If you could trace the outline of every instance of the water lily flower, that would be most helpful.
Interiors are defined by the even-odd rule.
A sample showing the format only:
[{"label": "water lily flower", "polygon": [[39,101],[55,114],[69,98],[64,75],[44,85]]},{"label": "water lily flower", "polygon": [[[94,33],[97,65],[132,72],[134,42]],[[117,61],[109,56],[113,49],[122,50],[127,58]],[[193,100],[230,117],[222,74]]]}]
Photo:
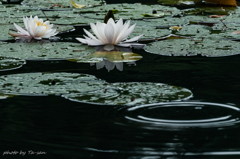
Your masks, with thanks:
[{"label": "water lily flower", "polygon": [[31,15],[28,19],[28,17],[24,17],[23,19],[25,27],[25,29],[24,29],[18,25],[14,23],[15,28],[17,29],[17,33],[10,33],[10,35],[17,38],[17,39],[22,38],[32,39],[33,38],[39,40],[45,38],[47,39],[51,37],[56,35],[57,34],[56,29],[53,29],[53,24],[49,24],[51,23],[49,21],[45,21],[44,23],[43,19],[41,19],[36,16],[33,18]]},{"label": "water lily flower", "polygon": [[105,45],[105,50],[112,50],[114,49],[114,45],[124,47],[130,47],[134,45],[140,46],[144,46],[143,44],[135,43],[131,43],[137,41],[142,35],[137,36],[127,40],[127,37],[132,33],[134,29],[136,24],[130,26],[130,21],[125,22],[124,24],[122,19],[118,20],[119,21],[115,23],[113,19],[111,17],[106,24],[104,23],[97,22],[96,24],[90,23],[90,26],[95,36],[91,33],[88,31],[84,29],[84,31],[87,35],[88,36],[83,35],[85,39],[81,38],[76,38],[79,42],[93,46]]}]

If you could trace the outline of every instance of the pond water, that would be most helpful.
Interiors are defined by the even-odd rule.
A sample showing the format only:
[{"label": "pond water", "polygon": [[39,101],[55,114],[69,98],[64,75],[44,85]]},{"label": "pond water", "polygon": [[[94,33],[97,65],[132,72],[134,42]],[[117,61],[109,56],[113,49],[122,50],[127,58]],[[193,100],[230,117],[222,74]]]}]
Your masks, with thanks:
[{"label": "pond water", "polygon": [[[19,55],[15,58],[26,59],[17,62],[15,69],[5,68],[1,64],[0,79],[1,86],[0,103],[0,158],[14,157],[31,158],[66,158],[70,159],[85,158],[94,158],[165,159],[240,159],[240,100],[239,96],[240,84],[240,56],[234,49],[238,47],[238,39],[229,42],[234,44],[230,52],[231,56],[210,54],[206,55],[206,48],[201,48],[203,53],[192,56],[168,56],[164,54],[150,53],[142,49],[134,49],[130,51],[139,55],[134,62],[120,61],[117,66],[110,57],[104,58],[105,62],[99,63],[87,63],[85,58],[83,63],[75,58],[68,60],[56,60],[54,56],[47,60],[35,54],[30,57]],[[66,33],[70,38],[63,37],[47,43],[76,42],[72,39],[75,35]],[[32,86],[34,82],[38,80],[39,76],[43,78],[39,83],[47,87],[40,88],[37,84],[29,90],[28,85]],[[6,40],[9,47],[20,47],[18,42]],[[127,93],[119,93],[118,87],[129,90]],[[10,58],[3,60],[15,61],[11,55]],[[233,38],[223,36],[226,41]],[[91,48],[80,48],[91,52]],[[49,76],[55,73],[54,80]],[[30,81],[21,81],[21,77]],[[76,90],[81,90],[76,97]],[[128,98],[132,98],[130,102],[126,102]],[[38,74],[46,71],[48,74]],[[158,82],[158,85],[151,85]],[[125,84],[131,82],[129,86]],[[75,76],[80,74],[82,77]],[[75,45],[67,48],[75,47]]]}]

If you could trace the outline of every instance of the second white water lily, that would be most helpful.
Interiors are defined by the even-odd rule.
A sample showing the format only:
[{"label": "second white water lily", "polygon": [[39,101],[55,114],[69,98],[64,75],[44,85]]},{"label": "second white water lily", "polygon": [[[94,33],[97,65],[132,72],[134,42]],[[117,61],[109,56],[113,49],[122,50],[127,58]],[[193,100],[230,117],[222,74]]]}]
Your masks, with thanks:
[{"label": "second white water lily", "polygon": [[17,38],[26,38],[30,39],[33,38],[39,40],[43,38],[45,38],[47,39],[51,37],[56,35],[57,33],[56,29],[53,29],[53,25],[48,21],[45,21],[44,23],[43,19],[41,19],[36,16],[34,17],[30,16],[28,19],[28,17],[24,17],[23,20],[25,28],[26,29],[24,29],[18,25],[14,23],[15,28],[17,29],[17,33],[11,33],[9,34]]},{"label": "second white water lily", "polygon": [[92,31],[95,35],[95,36],[91,33],[88,31],[84,29],[84,31],[87,35],[86,37],[84,34],[85,39],[81,38],[75,38],[82,43],[87,44],[91,46],[96,46],[103,45],[108,46],[109,50],[115,45],[125,47],[129,47],[133,45],[142,45],[143,47],[143,44],[133,43],[132,42],[139,40],[142,35],[137,36],[127,40],[127,38],[133,31],[135,27],[135,23],[134,25],[130,25],[130,21],[128,21],[125,23],[124,24],[122,19],[118,20],[119,21],[115,23],[113,19],[111,17],[106,24],[104,23],[97,22],[96,24],[90,23],[90,28],[91,26]]}]

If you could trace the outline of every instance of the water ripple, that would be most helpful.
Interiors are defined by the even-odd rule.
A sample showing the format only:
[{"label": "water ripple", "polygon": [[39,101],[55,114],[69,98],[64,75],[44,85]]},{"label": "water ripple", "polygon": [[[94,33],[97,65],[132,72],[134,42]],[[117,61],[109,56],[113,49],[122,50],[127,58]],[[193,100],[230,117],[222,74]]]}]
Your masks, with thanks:
[{"label": "water ripple", "polygon": [[126,112],[125,119],[129,120],[132,123],[143,124],[142,126],[145,128],[154,129],[158,128],[163,129],[174,129],[197,128],[222,128],[235,125],[239,123],[240,113],[240,108],[231,105],[215,103],[205,102],[170,102],[166,103],[162,103],[143,105],[128,108]]}]

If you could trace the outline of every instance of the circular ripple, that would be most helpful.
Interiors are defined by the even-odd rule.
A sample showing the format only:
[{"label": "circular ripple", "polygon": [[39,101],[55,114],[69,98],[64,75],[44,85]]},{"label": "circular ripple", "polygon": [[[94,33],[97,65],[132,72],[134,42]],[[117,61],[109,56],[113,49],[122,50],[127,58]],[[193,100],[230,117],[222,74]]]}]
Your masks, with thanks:
[{"label": "circular ripple", "polygon": [[0,71],[7,71],[15,69],[17,69],[23,66],[26,62],[27,61],[15,58],[3,57],[0,56]]},{"label": "circular ripple", "polygon": [[240,122],[239,120],[240,114],[240,109],[236,107],[230,105],[214,103],[202,102],[170,102],[166,103],[151,104],[132,107],[127,109],[127,115],[124,117],[128,120],[135,123],[135,122],[144,124],[143,127],[152,129],[157,128],[175,129],[194,128],[206,128],[217,127],[219,128],[228,126],[232,126]]}]

